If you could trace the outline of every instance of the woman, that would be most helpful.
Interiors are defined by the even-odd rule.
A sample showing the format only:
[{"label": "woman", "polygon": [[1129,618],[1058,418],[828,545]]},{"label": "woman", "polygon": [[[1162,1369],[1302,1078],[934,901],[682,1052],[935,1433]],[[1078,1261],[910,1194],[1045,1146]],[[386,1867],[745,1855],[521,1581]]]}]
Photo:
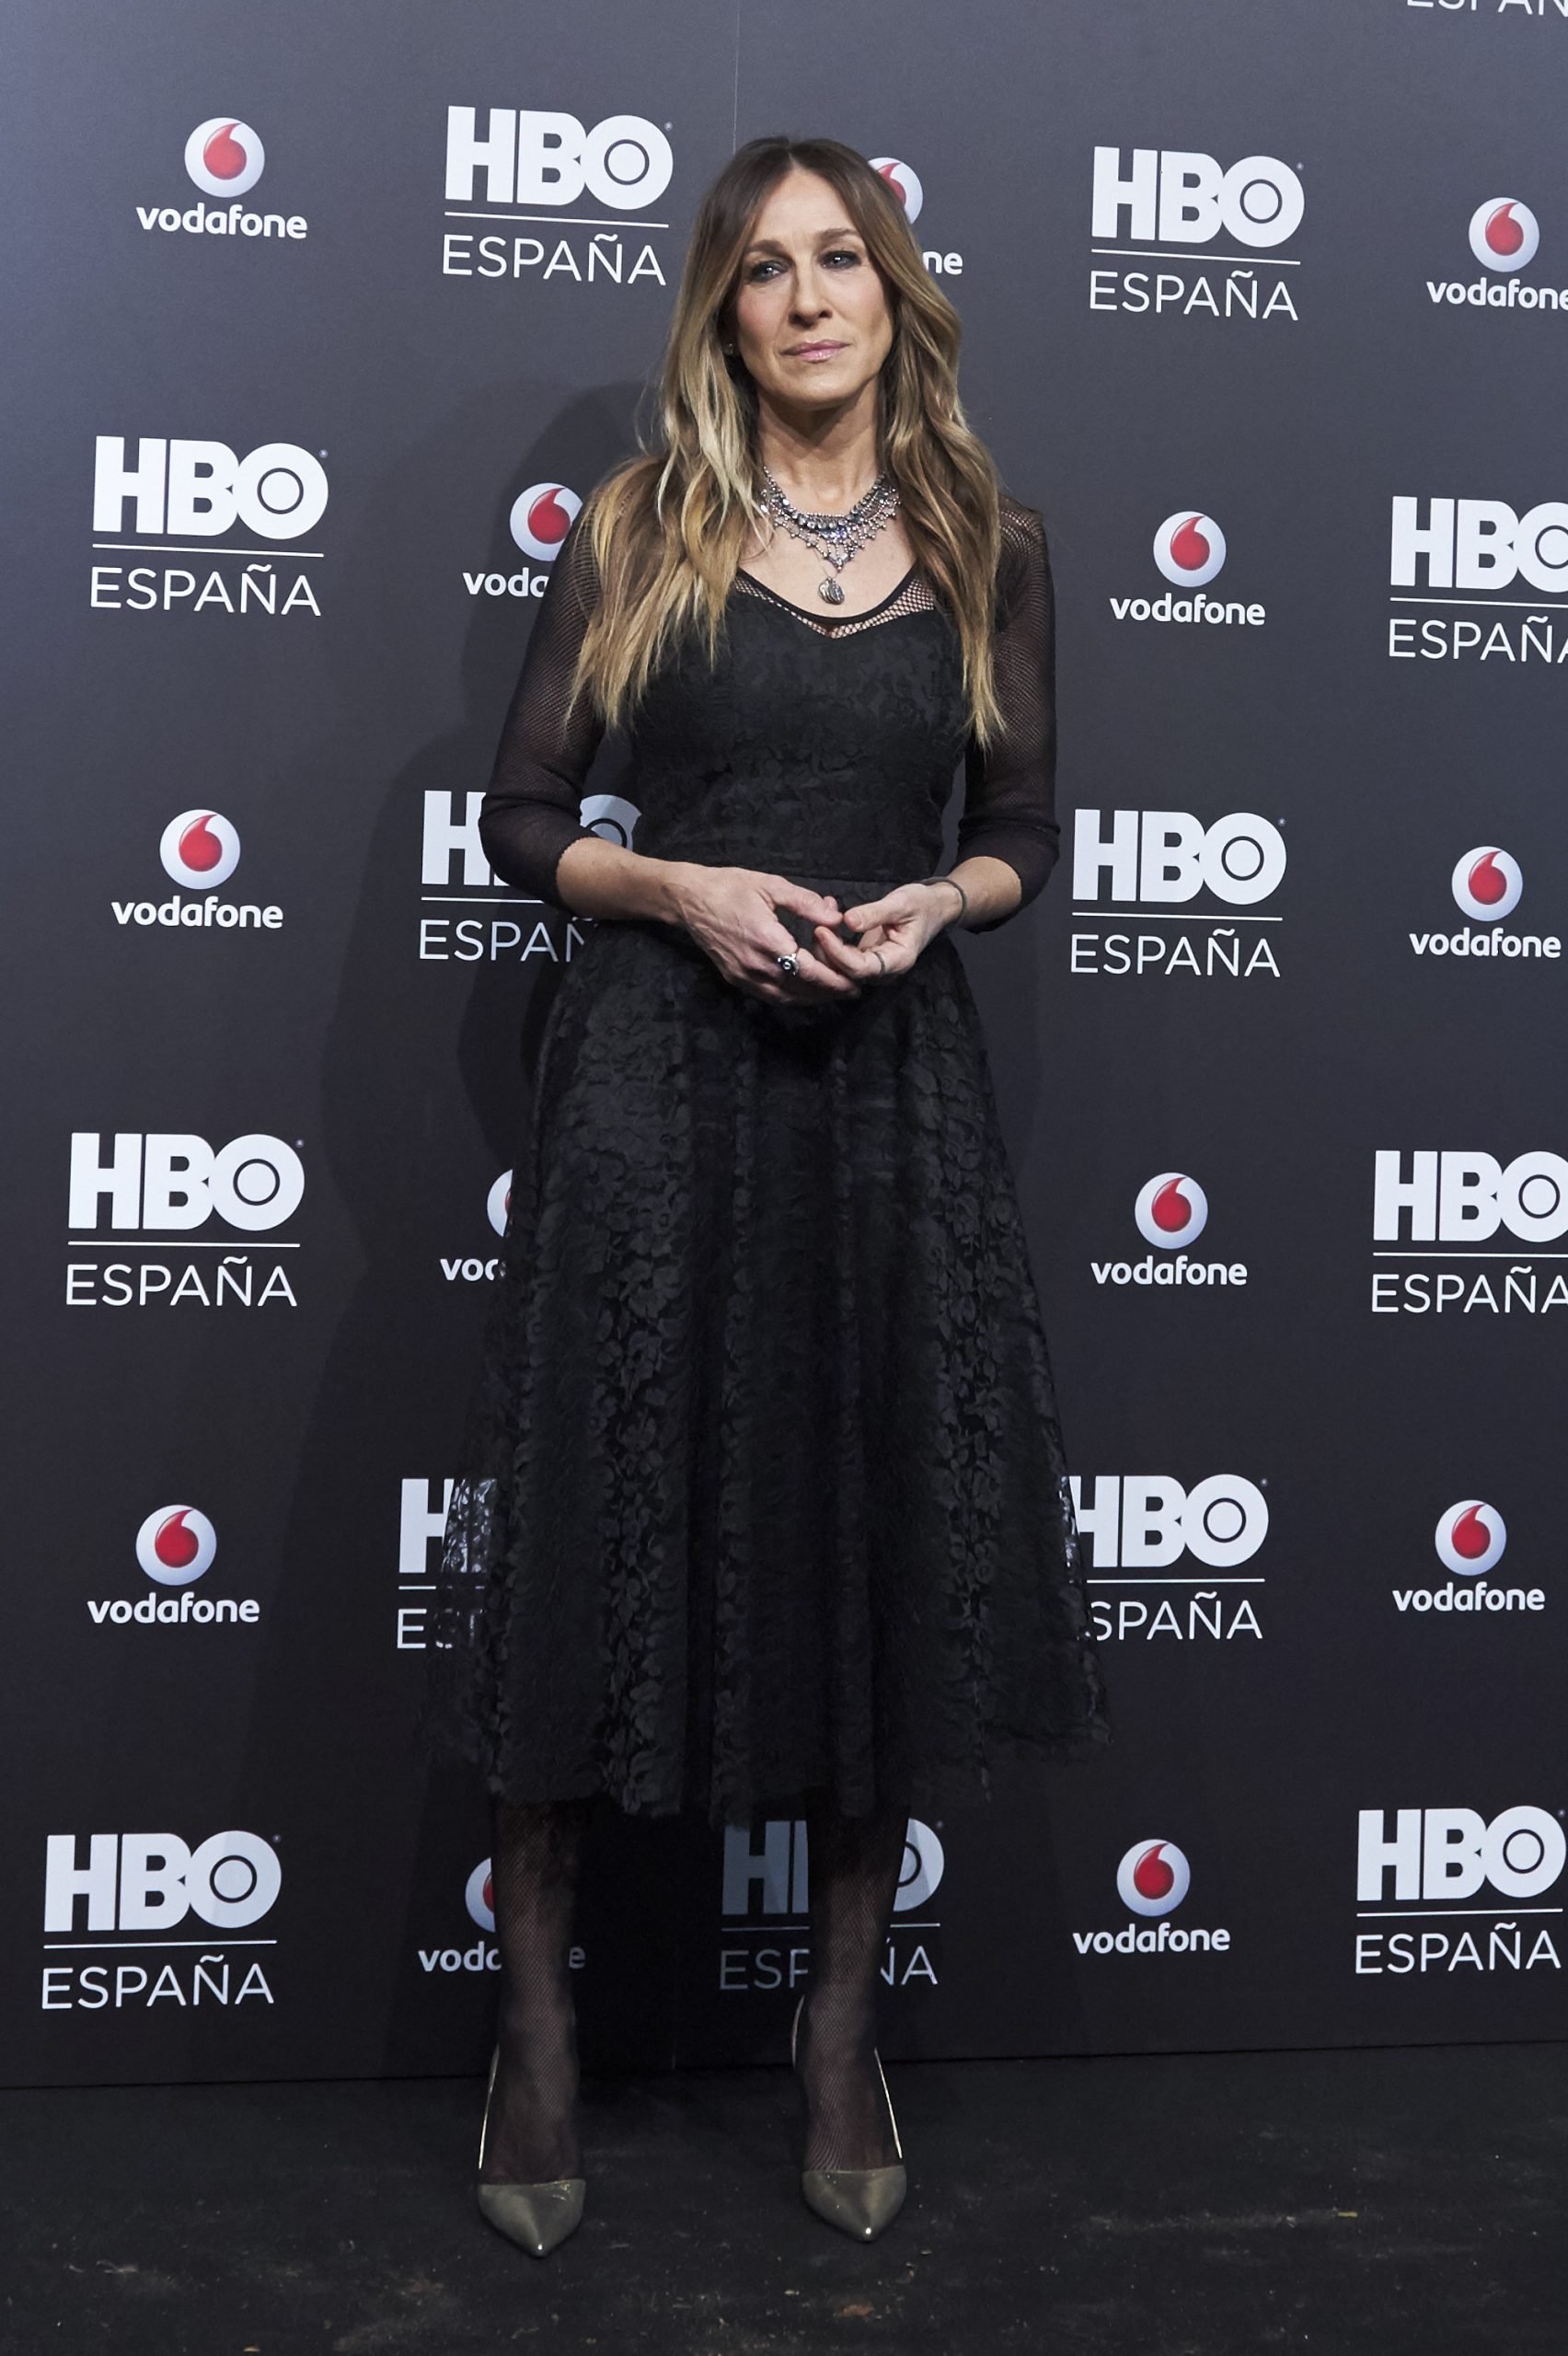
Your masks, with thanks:
[{"label": "woman", "polygon": [[[700,205],[663,366],[663,447],[613,471],[572,525],[538,611],[480,822],[498,874],[595,923],[555,994],[539,1051],[532,1140],[514,1178],[505,1270],[444,1552],[434,1658],[450,1728],[484,1768],[496,1809],[491,1882],[506,1981],[480,2154],[479,2205],[493,2223],[541,2257],[574,2227],[583,2206],[568,1949],[582,1812],[594,1800],[736,1823],[790,1806],[807,1818],[813,1967],[790,2043],[806,2119],[802,2191],[827,2222],[870,2239],[903,2200],[903,2157],[875,2048],[874,1999],[911,1809],[984,1795],[998,1764],[1084,1753],[1107,1732],[1044,1340],[976,1013],[949,930],[993,930],[1038,893],[1055,859],[1052,581],[1040,516],[1005,498],[957,399],[958,317],[927,274],[895,196],[863,159],[836,141],[763,139],[738,152]],[[578,818],[584,772],[609,726],[630,739],[636,849],[604,840]],[[961,760],[967,782],[954,868],[937,875],[943,812]]]}]

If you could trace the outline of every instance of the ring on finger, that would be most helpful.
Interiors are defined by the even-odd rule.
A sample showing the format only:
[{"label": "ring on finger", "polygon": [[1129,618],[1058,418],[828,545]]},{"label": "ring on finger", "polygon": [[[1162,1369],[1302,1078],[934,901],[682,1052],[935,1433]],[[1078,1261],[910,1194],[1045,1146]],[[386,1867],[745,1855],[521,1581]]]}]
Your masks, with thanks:
[{"label": "ring on finger", "polygon": [[800,969],[797,957],[792,953],[776,953],[775,962],[781,972],[792,978],[798,976]]}]

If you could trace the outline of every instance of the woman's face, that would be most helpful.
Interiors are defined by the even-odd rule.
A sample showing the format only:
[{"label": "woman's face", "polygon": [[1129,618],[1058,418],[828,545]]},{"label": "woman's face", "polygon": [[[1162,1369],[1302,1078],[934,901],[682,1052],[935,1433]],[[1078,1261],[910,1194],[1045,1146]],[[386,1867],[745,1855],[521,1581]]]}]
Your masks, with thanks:
[{"label": "woman's face", "polygon": [[828,182],[813,173],[792,168],[759,208],[742,262],[732,307],[733,339],[760,395],[784,409],[844,407],[873,384],[892,344],[893,321],[885,286],[839,196]]}]

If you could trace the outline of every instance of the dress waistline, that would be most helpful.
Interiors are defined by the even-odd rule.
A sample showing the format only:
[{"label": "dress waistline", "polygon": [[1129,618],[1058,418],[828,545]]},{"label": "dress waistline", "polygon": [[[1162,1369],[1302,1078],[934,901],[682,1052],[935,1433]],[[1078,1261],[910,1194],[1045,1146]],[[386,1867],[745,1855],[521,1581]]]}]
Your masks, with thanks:
[{"label": "dress waistline", "polygon": [[874,885],[883,890],[917,878],[910,872],[889,872],[859,868],[815,869],[800,866],[788,857],[763,849],[740,851],[732,844],[700,842],[652,846],[640,842],[634,847],[653,858],[712,865],[744,865],[811,884],[849,883],[859,887]]}]

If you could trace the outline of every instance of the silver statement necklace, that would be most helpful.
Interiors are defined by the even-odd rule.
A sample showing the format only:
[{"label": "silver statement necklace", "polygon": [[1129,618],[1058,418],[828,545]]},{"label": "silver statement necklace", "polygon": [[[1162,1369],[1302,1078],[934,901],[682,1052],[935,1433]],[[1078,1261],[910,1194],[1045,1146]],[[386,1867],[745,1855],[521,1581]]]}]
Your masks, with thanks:
[{"label": "silver statement necklace", "polygon": [[853,508],[841,514],[803,512],[793,504],[765,466],[760,505],[772,521],[811,549],[831,569],[818,585],[818,595],[834,606],[845,603],[845,591],[837,576],[851,559],[881,531],[900,505],[898,491],[882,472]]}]

